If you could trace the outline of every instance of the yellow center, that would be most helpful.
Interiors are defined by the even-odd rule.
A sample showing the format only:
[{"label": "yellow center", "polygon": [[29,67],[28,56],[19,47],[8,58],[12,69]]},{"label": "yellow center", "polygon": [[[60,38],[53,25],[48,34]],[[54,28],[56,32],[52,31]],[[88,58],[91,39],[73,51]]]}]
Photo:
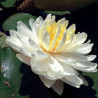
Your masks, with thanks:
[{"label": "yellow center", "polygon": [[[65,40],[66,39],[67,42],[69,40],[72,35],[76,35],[73,33],[75,33],[75,29],[68,31],[68,33],[66,30],[66,26],[62,24],[60,25],[60,20],[59,22],[58,20],[58,22],[53,24],[53,25],[48,26],[46,29],[49,33],[50,34],[50,38],[49,51],[46,52],[53,53],[60,43],[61,39],[62,40],[64,32],[66,31],[67,33],[66,36]],[[60,26],[60,31],[58,36],[56,39],[56,35],[58,32],[58,30],[59,24]],[[56,40],[55,44],[54,45],[54,40]]]},{"label": "yellow center", "polygon": [[[48,27],[47,28],[46,30],[48,31],[50,35],[50,39],[49,50],[50,51],[54,40],[55,38],[55,36],[58,30],[57,25],[57,23],[54,23],[54,24]],[[63,34],[66,28],[61,24],[60,27],[60,33],[57,39],[53,49],[52,52],[56,49],[59,43],[63,36]]]}]

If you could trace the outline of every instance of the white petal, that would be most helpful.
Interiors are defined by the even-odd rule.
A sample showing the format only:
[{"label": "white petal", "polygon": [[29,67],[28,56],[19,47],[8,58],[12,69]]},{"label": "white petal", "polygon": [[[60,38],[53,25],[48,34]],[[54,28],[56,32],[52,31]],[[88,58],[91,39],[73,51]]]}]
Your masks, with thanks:
[{"label": "white petal", "polygon": [[39,33],[39,29],[42,25],[43,23],[43,18],[40,16],[36,19],[35,24],[35,31],[38,37]]},{"label": "white petal", "polygon": [[32,58],[37,60],[40,59],[41,60],[47,57],[47,54],[41,49],[39,45],[38,45],[32,40],[27,38],[26,40],[26,37],[23,37],[23,40],[21,37],[19,38],[22,43],[23,41],[22,49],[20,50],[21,52],[22,53],[26,55],[27,56],[32,57]]},{"label": "white petal", "polygon": [[92,48],[90,48],[85,50],[79,51],[77,50],[76,52],[83,54],[87,54],[91,52]]},{"label": "white petal", "polygon": [[73,34],[74,34],[76,27],[76,25],[74,24],[70,26],[66,31],[66,38],[68,41]]},{"label": "white petal", "polygon": [[[96,72],[97,71],[96,67],[97,69],[97,64],[95,63],[86,62],[84,63],[75,63],[78,65],[73,67],[76,69],[84,72]],[[78,67],[77,68],[77,66],[78,66]],[[84,66],[86,67],[83,67]]]},{"label": "white petal", "polygon": [[77,75],[78,73],[74,68],[69,65],[70,64],[60,62],[60,65],[61,63],[63,67],[65,72],[65,75],[70,75],[68,76],[73,75]]},{"label": "white petal", "polygon": [[[78,32],[78,34],[72,35],[69,40],[70,40],[68,44],[68,41],[66,40],[64,45],[63,46],[60,51],[61,51],[65,52],[63,51],[68,52],[79,52],[76,50],[81,49],[84,47],[85,47],[89,45],[89,40],[87,43],[83,44],[82,43],[86,40],[87,36],[87,35],[88,34],[84,33],[83,34]],[[85,51],[86,52],[87,51],[88,52],[92,51],[91,50],[91,48]],[[86,54],[85,52],[84,54]],[[82,52],[81,51],[81,53],[82,53]]]},{"label": "white petal", "polygon": [[39,76],[41,80],[44,84],[46,87],[50,88],[55,82],[55,80],[51,80],[44,78],[46,77],[40,76]]},{"label": "white petal", "polygon": [[36,20],[35,23],[42,25],[43,21],[43,19],[40,15]]},{"label": "white petal", "polygon": [[84,43],[85,42],[87,38],[87,34],[84,32],[80,33],[78,33],[78,36],[76,40],[75,39],[75,44],[79,44],[77,45]]},{"label": "white petal", "polygon": [[60,73],[56,73],[49,68],[49,64],[50,58],[47,58],[47,59],[40,61],[36,61],[32,59],[31,62],[31,67],[33,72],[39,75],[43,76],[48,79],[51,80],[55,80],[60,79],[63,77],[61,75],[57,75]]},{"label": "white petal", "polygon": [[[32,18],[30,20],[29,18],[29,22],[32,32],[34,28],[34,26],[35,20]],[[34,34],[34,33],[33,32],[33,34]],[[36,35],[36,34],[35,33],[35,35]]]},{"label": "white petal", "polygon": [[33,59],[41,61],[47,58],[48,58],[49,55],[40,50],[36,50],[38,51],[33,51],[35,52],[31,53]]},{"label": "white petal", "polygon": [[41,50],[37,50],[39,51],[36,51],[36,58],[37,56],[36,60],[42,60],[48,58],[49,54],[48,54]]},{"label": "white petal", "polygon": [[38,39],[39,37],[40,43],[42,43],[42,39],[44,35],[45,31],[46,33],[47,22],[44,22],[39,30]]},{"label": "white petal", "polygon": [[57,55],[56,58],[66,65],[68,66],[69,64],[69,66],[81,71],[86,72],[92,72],[96,71],[96,67],[97,67],[96,63],[92,63],[87,60],[85,56],[83,57],[79,55],[76,55],[76,58],[75,55],[72,54],[74,53],[70,54],[69,53],[69,58],[66,54],[65,56],[63,55]]},{"label": "white petal", "polygon": [[89,61],[93,61],[96,57],[96,55],[88,55],[87,58]]},{"label": "white petal", "polygon": [[[97,72],[97,64],[95,63],[91,63],[88,69],[84,69],[81,71],[86,72]],[[87,63],[88,65],[88,62]],[[81,69],[80,68],[80,70],[81,70]]]},{"label": "white petal", "polygon": [[72,49],[73,51],[73,48],[70,48],[73,46],[71,44],[73,40],[73,35],[71,35],[69,39],[65,41],[64,45],[58,50],[58,52],[63,53],[64,52],[68,52]]},{"label": "white petal", "polygon": [[47,75],[45,77],[50,80],[55,80],[60,79],[64,77],[65,76],[60,74],[62,73],[60,73],[55,72],[49,68],[48,69],[46,73]]},{"label": "white petal", "polygon": [[68,64],[81,61],[81,60],[85,62],[86,61],[88,61],[85,56],[79,55],[80,54],[70,53],[63,53],[61,54],[56,54],[56,58],[60,61],[64,63]]},{"label": "white petal", "polygon": [[39,45],[34,42],[36,41],[33,41],[33,40],[29,38],[28,40],[29,44],[32,48],[36,50],[40,49]]},{"label": "white petal", "polygon": [[[81,48],[79,48],[75,51],[82,53],[88,53],[92,50],[93,44],[87,44],[87,46],[83,46],[83,45],[79,47]],[[84,43],[84,45],[85,45],[85,44]]]},{"label": "white petal", "polygon": [[33,36],[32,32],[31,31],[22,21],[18,21],[17,24],[18,24],[17,29],[17,31],[26,36]]},{"label": "white petal", "polygon": [[63,17],[60,21],[61,25],[62,24],[64,23],[66,19],[64,18]]},{"label": "white petal", "polygon": [[96,64],[88,62],[81,62],[83,61],[71,64],[69,65],[76,69],[80,71],[87,72],[96,72],[96,70],[97,64],[95,63]]},{"label": "white petal", "polygon": [[69,21],[67,20],[61,25],[66,28],[67,28],[67,27],[69,23]]},{"label": "white petal", "polygon": [[28,46],[29,44],[28,39],[30,38],[27,36],[25,36],[18,32],[14,30],[10,30],[10,32],[11,38],[15,38],[21,42],[23,44]]},{"label": "white petal", "polygon": [[55,22],[55,16],[52,16],[51,24],[53,25]]},{"label": "white petal", "polygon": [[31,58],[26,56],[22,54],[16,54],[17,58],[24,63],[30,66],[30,64]]},{"label": "white petal", "polygon": [[43,36],[42,41],[42,45],[48,52],[49,49],[50,37],[49,33],[50,32],[46,31]]},{"label": "white petal", "polygon": [[49,66],[51,70],[62,75],[63,75],[64,71],[63,67],[62,66],[58,61],[57,59],[51,56],[51,61],[49,62]]},{"label": "white petal", "polygon": [[7,37],[6,42],[11,48],[17,51],[20,51],[21,47],[22,49],[22,44],[16,37],[10,38],[12,37]]},{"label": "white petal", "polygon": [[73,82],[69,81],[68,80],[63,78],[62,81],[74,87],[79,88],[80,88],[80,85],[74,84]]},{"label": "white petal", "polygon": [[[31,18],[30,20],[29,18],[29,22],[32,32],[33,36],[35,40],[38,41],[38,37],[37,33],[39,33],[35,31],[35,22],[33,18]],[[37,43],[38,43],[39,42],[37,42]]]},{"label": "white petal", "polygon": [[[66,72],[62,71],[63,70],[61,65],[58,65],[56,66],[56,65],[58,62],[57,63],[54,63],[50,65],[50,63],[52,63],[53,62],[53,60],[51,61],[50,57],[49,57],[41,61],[38,61],[38,60],[34,60],[33,59],[31,60],[31,67],[33,72],[34,71],[36,74],[43,75],[46,78],[50,80],[57,80],[57,79],[60,79],[65,76],[64,75],[70,75],[71,73],[66,73]],[[58,72],[59,70],[63,72]],[[58,69],[58,66],[59,66],[60,69]],[[53,68],[57,68],[57,69],[53,69]],[[55,64],[53,65],[53,64]],[[62,70],[61,69],[62,69]]]},{"label": "white petal", "polygon": [[39,61],[41,60],[36,60],[32,59],[31,62],[31,67],[33,70],[40,71],[47,71],[48,70],[48,66],[49,58],[46,58],[46,59]]},{"label": "white petal", "polygon": [[25,54],[27,54],[25,55],[31,57],[31,53],[32,55],[34,53],[35,55],[36,51],[40,50],[40,47],[32,40],[27,37],[25,37],[19,34],[16,34],[17,39],[19,39],[19,40],[22,44],[22,49],[20,51]]},{"label": "white petal", "polygon": [[29,45],[28,38],[29,37],[25,37],[20,34],[17,34],[16,32],[16,36],[19,41],[25,45]]},{"label": "white petal", "polygon": [[18,34],[18,32],[12,29],[10,31],[9,30],[10,36],[14,36],[17,32]]},{"label": "white petal", "polygon": [[[31,52],[32,51],[28,51],[28,48],[30,50],[30,47],[29,47],[27,42],[25,46],[25,40],[23,40],[18,36],[14,35],[13,37],[8,37],[6,40],[6,41],[10,47],[16,51],[26,55],[27,56],[31,57]],[[23,37],[24,39],[26,38],[24,37]],[[27,50],[26,51],[26,49],[27,49]]]},{"label": "white petal", "polygon": [[57,80],[52,87],[52,88],[57,94],[62,95],[64,88],[64,82],[63,82],[59,80]]},{"label": "white petal", "polygon": [[[90,49],[89,46],[90,40],[87,40],[89,41],[83,44],[80,44],[80,45],[76,43],[75,42],[75,38],[79,37],[78,36],[78,34],[76,34],[73,39],[70,45],[69,46],[71,47],[67,47],[69,48],[65,51],[70,52],[76,52],[74,53],[78,52],[76,53],[86,54],[89,53],[91,51],[92,47]],[[80,52],[82,51],[77,51],[83,49],[84,48],[85,49],[84,53],[81,53],[84,51]],[[86,46],[86,50],[85,48]],[[86,53],[86,52],[87,52],[88,53]]]},{"label": "white petal", "polygon": [[66,83],[71,85],[72,86],[79,88],[82,83],[83,85],[83,80],[77,76],[67,76],[61,80],[64,81]]},{"label": "white petal", "polygon": [[56,53],[57,59],[58,57],[58,60],[67,62],[66,61],[72,62],[70,61],[74,62],[72,61],[78,61],[76,62],[81,61],[85,61],[83,62],[88,61],[87,57],[81,54],[72,52],[63,52],[65,53],[57,54]]},{"label": "white petal", "polygon": [[51,18],[52,17],[51,14],[48,14],[44,22],[49,21]]},{"label": "white petal", "polygon": [[22,47],[19,52],[23,54],[28,57],[31,57],[31,52],[27,50],[25,50],[27,49]]},{"label": "white petal", "polygon": [[30,53],[33,58],[33,59],[38,60],[42,60],[48,57],[48,54],[42,50],[40,46],[36,44],[33,40],[29,39],[28,40],[28,41],[30,45],[31,46],[25,45],[24,44],[24,49]]},{"label": "white petal", "polygon": [[83,76],[79,73],[78,72],[78,76],[83,80],[83,85],[89,86],[88,85],[88,83]]}]

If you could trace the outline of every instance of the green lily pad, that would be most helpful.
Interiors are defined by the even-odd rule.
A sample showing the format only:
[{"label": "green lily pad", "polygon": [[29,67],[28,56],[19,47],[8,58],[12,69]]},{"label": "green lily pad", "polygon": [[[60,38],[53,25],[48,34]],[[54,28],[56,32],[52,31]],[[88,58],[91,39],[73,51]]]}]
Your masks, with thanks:
[{"label": "green lily pad", "polygon": [[0,64],[1,62],[0,66],[1,70],[0,71],[0,98],[30,98],[27,96],[22,96],[19,94],[19,90],[21,82],[22,76],[23,76],[22,73],[20,73],[19,69],[21,65],[21,62],[17,59],[15,54],[10,48],[6,48],[4,49],[0,48],[0,61],[1,59]]},{"label": "green lily pad", "polygon": [[36,19],[36,17],[26,13],[19,13],[15,14],[9,17],[3,24],[3,28],[5,31],[9,31],[11,29],[16,29],[17,27],[17,21],[22,21],[29,27],[30,27],[29,24],[29,19],[31,18]]},{"label": "green lily pad", "polygon": [[45,11],[45,13],[50,14],[50,13],[54,15],[62,15],[71,14],[71,12],[69,11]]},{"label": "green lily pad", "polygon": [[13,6],[14,5],[16,0],[0,0],[0,2],[3,6],[7,8]]},{"label": "green lily pad", "polygon": [[6,35],[2,32],[0,32],[0,47],[2,47],[3,48],[8,46],[5,41],[6,39]]}]

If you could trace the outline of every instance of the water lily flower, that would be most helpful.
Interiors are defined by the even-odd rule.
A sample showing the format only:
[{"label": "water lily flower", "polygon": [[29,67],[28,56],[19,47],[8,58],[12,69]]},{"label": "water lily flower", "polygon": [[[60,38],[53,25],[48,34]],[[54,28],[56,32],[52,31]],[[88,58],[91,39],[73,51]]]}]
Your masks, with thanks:
[{"label": "water lily flower", "polygon": [[97,57],[94,55],[86,55],[92,50],[93,44],[92,44],[89,39],[86,43],[87,35],[85,32],[79,33],[81,32],[75,33],[76,28],[75,24],[73,24],[69,27],[67,27],[68,25],[68,20],[67,20],[64,18],[60,19],[62,20],[55,21],[55,16],[51,16],[51,14],[49,14],[44,21],[40,15],[34,22],[34,19],[30,19],[29,22],[31,29],[28,28],[23,22],[19,21],[17,22],[18,26],[17,27],[17,31],[15,30],[10,30],[10,36],[7,37],[6,41],[9,46],[13,49],[18,52],[16,55],[18,59],[27,64],[28,65],[30,65],[33,72],[37,74],[46,87],[50,88],[50,86],[54,90],[60,95],[62,94],[64,87],[64,82],[72,86],[79,88],[81,84],[88,85],[87,81],[86,81],[78,71],[87,72],[96,72],[97,70],[97,64],[91,62]]}]

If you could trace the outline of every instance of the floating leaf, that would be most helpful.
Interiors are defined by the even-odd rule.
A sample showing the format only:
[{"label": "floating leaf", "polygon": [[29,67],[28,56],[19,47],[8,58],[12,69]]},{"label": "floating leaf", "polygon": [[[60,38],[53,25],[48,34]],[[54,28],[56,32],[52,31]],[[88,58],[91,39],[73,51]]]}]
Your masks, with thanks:
[{"label": "floating leaf", "polygon": [[5,31],[9,31],[11,29],[16,29],[17,25],[17,21],[23,21],[29,28],[29,19],[31,18],[36,19],[36,17],[26,13],[19,13],[15,14],[9,17],[3,24],[3,28]]},{"label": "floating leaf", "polygon": [[6,39],[6,35],[2,32],[0,32],[0,47],[2,47],[3,48],[8,46],[5,41]]},{"label": "floating leaf", "polygon": [[23,76],[22,73],[21,74],[19,70],[21,63],[16,57],[15,54],[12,50],[8,48],[4,49],[0,48],[0,55],[1,53],[0,57],[1,61],[0,64],[1,62],[0,67],[1,67],[0,74],[0,98],[15,98],[13,97],[18,98],[30,98],[26,96],[21,96],[19,93],[20,86],[22,77]]},{"label": "floating leaf", "polygon": [[0,0],[0,2],[3,6],[7,8],[13,6],[14,5],[16,0]]},{"label": "floating leaf", "polygon": [[71,14],[71,12],[69,11],[45,11],[45,13],[49,14],[50,13],[56,15],[62,15]]}]

